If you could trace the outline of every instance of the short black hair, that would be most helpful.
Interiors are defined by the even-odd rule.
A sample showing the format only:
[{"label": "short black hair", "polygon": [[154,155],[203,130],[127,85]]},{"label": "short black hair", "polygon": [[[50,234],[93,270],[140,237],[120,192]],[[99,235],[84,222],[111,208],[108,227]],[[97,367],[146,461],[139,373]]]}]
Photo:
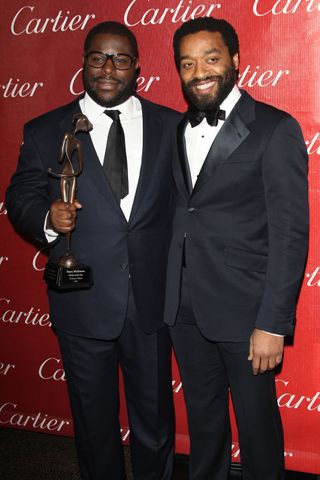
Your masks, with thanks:
[{"label": "short black hair", "polygon": [[84,45],[84,52],[86,53],[88,52],[93,39],[96,35],[101,34],[112,34],[126,37],[129,41],[131,45],[134,57],[138,59],[138,50],[137,41],[135,36],[125,25],[118,22],[112,21],[107,21],[98,24],[93,27],[88,33],[85,40]]},{"label": "short black hair", "polygon": [[181,40],[184,36],[202,31],[219,32],[221,35],[229,51],[231,57],[237,53],[239,53],[239,41],[238,36],[233,26],[224,19],[218,19],[211,17],[202,17],[200,18],[192,19],[186,22],[176,30],[173,39],[174,56],[177,67],[179,67],[180,59],[180,46]]}]

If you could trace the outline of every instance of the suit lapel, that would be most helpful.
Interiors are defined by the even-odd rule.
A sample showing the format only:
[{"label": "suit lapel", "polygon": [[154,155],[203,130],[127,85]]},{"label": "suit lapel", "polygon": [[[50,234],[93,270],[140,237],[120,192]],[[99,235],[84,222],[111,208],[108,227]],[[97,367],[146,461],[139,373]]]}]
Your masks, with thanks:
[{"label": "suit lapel", "polygon": [[235,150],[239,147],[249,134],[250,131],[247,125],[254,119],[254,101],[246,92],[242,91],[242,95],[239,101],[228,117],[211,146],[194,187],[193,196],[207,182],[214,172],[216,166],[226,161]]},{"label": "suit lapel", "polygon": [[141,165],[139,179],[133,204],[129,221],[131,222],[136,214],[151,183],[151,179],[155,169],[155,164],[157,160],[160,147],[163,126],[161,118],[157,115],[157,111],[150,106],[143,99],[139,98],[142,106],[143,126],[143,141]]},{"label": "suit lapel", "polygon": [[115,211],[125,218],[123,213],[120,207],[120,205],[115,196],[108,181],[105,170],[103,168],[97,155],[90,136],[85,134],[83,137],[79,135],[79,139],[81,140],[83,149],[84,159],[84,164],[88,167],[84,169],[84,173],[88,175],[88,176],[104,197],[111,205]]},{"label": "suit lapel", "polygon": [[62,112],[62,117],[60,121],[59,122],[59,126],[61,129],[63,133],[68,132],[73,132],[75,127],[73,124],[73,116],[77,113],[81,113],[81,110],[79,104],[79,100],[82,98],[80,97],[76,99],[76,100],[69,104],[65,106],[64,110]]},{"label": "suit lapel", "polygon": [[[191,195],[193,186],[192,185],[192,180],[190,171],[189,164],[187,157],[185,137],[185,132],[188,122],[188,118],[186,114],[179,124],[177,130],[177,143],[179,164],[180,168],[174,169],[174,173],[176,178],[177,183],[182,190],[186,190],[189,197]],[[181,177],[180,172],[183,172]]]}]

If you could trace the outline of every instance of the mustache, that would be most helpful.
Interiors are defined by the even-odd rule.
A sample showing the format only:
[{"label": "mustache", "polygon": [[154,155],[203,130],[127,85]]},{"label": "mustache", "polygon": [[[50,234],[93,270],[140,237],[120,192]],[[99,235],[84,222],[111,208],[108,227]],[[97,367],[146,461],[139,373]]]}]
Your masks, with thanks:
[{"label": "mustache", "polygon": [[100,76],[96,76],[92,77],[93,82],[94,81],[105,80],[110,80],[116,83],[121,84],[122,84],[122,81],[117,78],[115,78],[111,75],[98,75]]},{"label": "mustache", "polygon": [[191,80],[186,84],[188,88],[192,87],[200,83],[201,82],[212,81],[221,82],[221,76],[205,76],[207,77],[198,78],[196,77]]}]

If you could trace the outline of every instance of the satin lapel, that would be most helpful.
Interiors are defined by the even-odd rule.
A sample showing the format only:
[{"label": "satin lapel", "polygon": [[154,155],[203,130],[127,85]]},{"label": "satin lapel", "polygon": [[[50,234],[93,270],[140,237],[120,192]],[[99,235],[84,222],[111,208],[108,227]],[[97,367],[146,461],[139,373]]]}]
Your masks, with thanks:
[{"label": "satin lapel", "polygon": [[188,123],[188,119],[186,115],[179,124],[177,128],[177,139],[178,159],[174,160],[175,164],[179,163],[178,168],[174,168],[174,174],[176,182],[181,191],[185,191],[189,197],[192,191],[192,182],[190,170],[188,161],[187,157],[185,137],[185,131]]},{"label": "satin lapel", "polygon": [[[81,141],[82,145],[84,162],[84,167],[82,175],[87,175],[105,198],[113,207],[117,211],[125,218],[121,209],[113,193],[109,184],[104,170],[97,155],[89,133],[78,133],[77,138]],[[70,105],[70,114],[67,110],[65,117],[58,123],[63,133],[68,132],[74,132],[74,126],[72,120],[75,113],[81,112],[78,100],[71,104]]]},{"label": "satin lapel", "polygon": [[162,128],[163,130],[162,119],[157,114],[156,109],[153,109],[140,98],[141,106],[142,104],[143,126],[143,141],[141,167],[138,184],[129,220],[131,222],[136,214],[139,207],[143,201],[143,198],[150,187],[152,176],[155,170],[155,165],[159,154],[162,135]]},{"label": "satin lapel", "polygon": [[[207,182],[214,172],[216,166],[226,161],[230,156],[241,144],[246,138],[249,135],[250,131],[247,125],[254,119],[254,101],[249,95],[242,91],[242,97],[223,125],[213,143],[208,153],[199,175],[193,191],[193,195]],[[243,118],[247,119],[244,122]]]}]

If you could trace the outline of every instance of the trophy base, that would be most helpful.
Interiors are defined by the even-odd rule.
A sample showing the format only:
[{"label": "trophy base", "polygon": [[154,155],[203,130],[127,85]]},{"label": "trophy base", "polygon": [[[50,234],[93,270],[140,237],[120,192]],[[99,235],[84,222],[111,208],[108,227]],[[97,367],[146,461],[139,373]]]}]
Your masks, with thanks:
[{"label": "trophy base", "polygon": [[50,288],[55,289],[61,291],[67,291],[83,289],[87,289],[91,287],[93,283],[92,277],[92,273],[91,268],[85,265],[78,265],[75,267],[70,268],[61,266],[58,263],[48,262],[45,268],[44,275],[44,279]]}]

